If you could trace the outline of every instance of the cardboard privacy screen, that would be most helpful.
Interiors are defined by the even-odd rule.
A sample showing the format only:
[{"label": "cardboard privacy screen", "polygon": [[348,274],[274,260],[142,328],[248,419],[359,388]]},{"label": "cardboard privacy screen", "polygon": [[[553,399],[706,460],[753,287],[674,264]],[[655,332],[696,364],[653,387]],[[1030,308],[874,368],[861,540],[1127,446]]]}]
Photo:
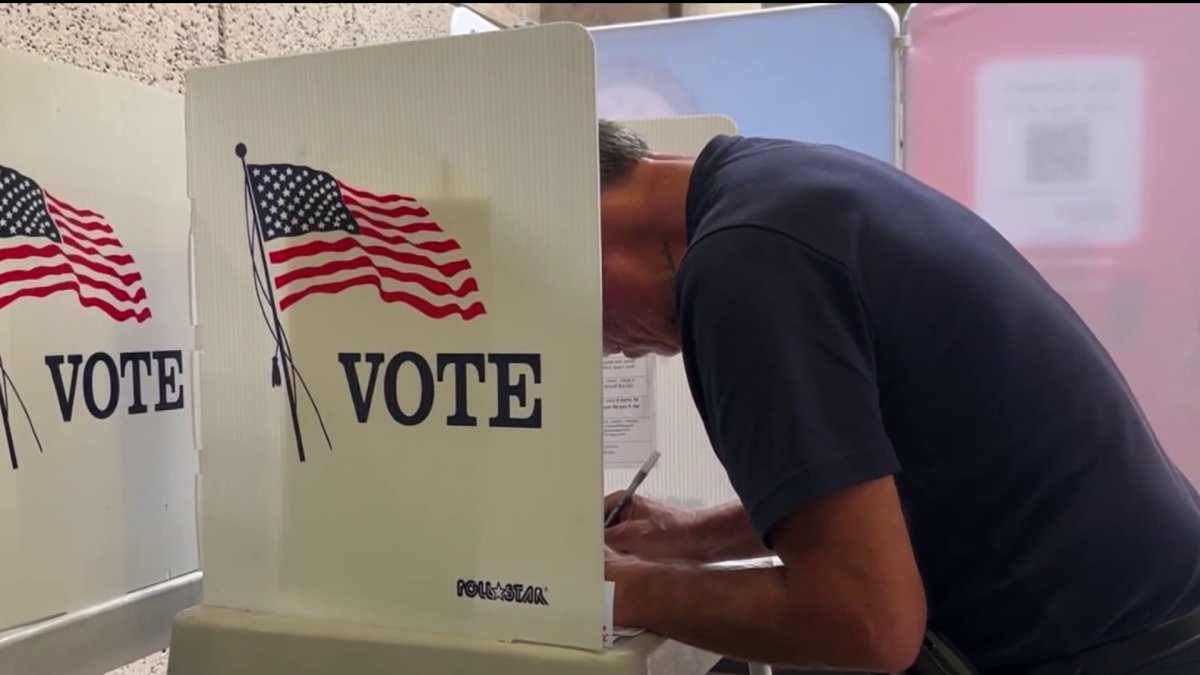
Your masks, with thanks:
[{"label": "cardboard privacy screen", "polygon": [[182,97],[118,79],[47,62],[37,57],[0,51],[0,90],[11,94],[0,99],[0,562],[0,630],[87,608],[197,569],[194,491],[196,460],[193,443],[188,231]]},{"label": "cardboard privacy screen", "polygon": [[201,400],[202,548],[207,604],[483,637],[600,648],[603,605],[601,439],[602,411],[598,188],[593,48],[585,29],[567,24],[245,63],[192,72],[188,80],[187,113],[190,194],[193,199]]},{"label": "cardboard privacy screen", "polygon": [[[684,508],[693,509],[737,500],[724,470],[713,451],[691,395],[681,357],[666,358],[654,356],[633,360],[618,356],[606,358],[605,379],[605,492],[623,490],[651,451],[657,449],[662,456],[638,493]],[[620,121],[638,132],[656,152],[695,156],[716,135],[738,133],[734,121],[723,115],[702,115],[670,118],[627,120]]]}]

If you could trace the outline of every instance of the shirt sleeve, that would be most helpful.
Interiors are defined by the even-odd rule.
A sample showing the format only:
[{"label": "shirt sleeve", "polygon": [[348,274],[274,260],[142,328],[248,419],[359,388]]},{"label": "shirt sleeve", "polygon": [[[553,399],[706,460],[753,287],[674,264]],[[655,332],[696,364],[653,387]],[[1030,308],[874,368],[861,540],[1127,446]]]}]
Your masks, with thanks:
[{"label": "shirt sleeve", "polygon": [[696,242],[687,253],[677,281],[678,321],[683,357],[693,397],[714,448],[759,535],[769,547],[771,529],[794,509],[834,491],[898,472],[900,466],[884,427],[875,372],[873,343],[865,309],[849,268],[784,234],[764,228],[746,226],[717,231]]}]

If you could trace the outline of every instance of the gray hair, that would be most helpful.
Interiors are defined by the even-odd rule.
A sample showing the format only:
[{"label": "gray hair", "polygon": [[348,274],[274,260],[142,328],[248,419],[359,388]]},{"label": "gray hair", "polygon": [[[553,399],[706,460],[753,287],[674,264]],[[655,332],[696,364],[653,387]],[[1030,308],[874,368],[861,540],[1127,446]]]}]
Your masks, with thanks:
[{"label": "gray hair", "polygon": [[601,119],[598,124],[599,156],[601,187],[606,187],[620,182],[630,175],[638,162],[651,155],[650,147],[636,132],[612,121]]}]

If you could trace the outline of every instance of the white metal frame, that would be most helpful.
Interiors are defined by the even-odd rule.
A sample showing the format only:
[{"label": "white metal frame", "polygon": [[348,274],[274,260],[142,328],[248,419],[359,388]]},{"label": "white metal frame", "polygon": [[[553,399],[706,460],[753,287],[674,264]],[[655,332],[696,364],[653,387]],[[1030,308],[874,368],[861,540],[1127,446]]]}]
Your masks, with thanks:
[{"label": "white metal frame", "polygon": [[908,115],[907,107],[909,86],[909,51],[911,47],[911,22],[916,10],[924,3],[911,3],[907,9],[900,25],[900,39],[898,40],[896,60],[899,68],[899,95],[897,99],[898,130],[901,141],[901,151],[898,157],[898,165],[903,169],[907,170],[907,140],[909,136]]},{"label": "white metal frame", "polygon": [[506,27],[476,11],[467,4],[459,3],[454,3],[454,9],[451,16],[449,30],[449,35],[463,34],[479,32],[486,32],[505,29]]}]

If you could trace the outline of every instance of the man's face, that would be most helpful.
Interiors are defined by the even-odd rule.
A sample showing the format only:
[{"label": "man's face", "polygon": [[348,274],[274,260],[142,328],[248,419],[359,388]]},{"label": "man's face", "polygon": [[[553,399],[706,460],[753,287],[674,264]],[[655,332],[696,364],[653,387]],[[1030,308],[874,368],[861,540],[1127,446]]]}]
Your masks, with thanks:
[{"label": "man's face", "polygon": [[670,355],[678,353],[679,347],[674,325],[674,272],[662,257],[659,245],[637,209],[630,208],[620,195],[606,194],[601,201],[602,240],[603,339],[605,355],[620,353],[633,359],[649,354]]},{"label": "man's face", "polygon": [[654,312],[652,304],[648,302],[650,290],[635,261],[619,254],[604,254],[603,259],[602,283],[603,293],[603,336],[605,355],[621,353],[630,358],[637,358],[656,351],[655,347],[660,340],[647,325],[652,323],[650,315]]}]

